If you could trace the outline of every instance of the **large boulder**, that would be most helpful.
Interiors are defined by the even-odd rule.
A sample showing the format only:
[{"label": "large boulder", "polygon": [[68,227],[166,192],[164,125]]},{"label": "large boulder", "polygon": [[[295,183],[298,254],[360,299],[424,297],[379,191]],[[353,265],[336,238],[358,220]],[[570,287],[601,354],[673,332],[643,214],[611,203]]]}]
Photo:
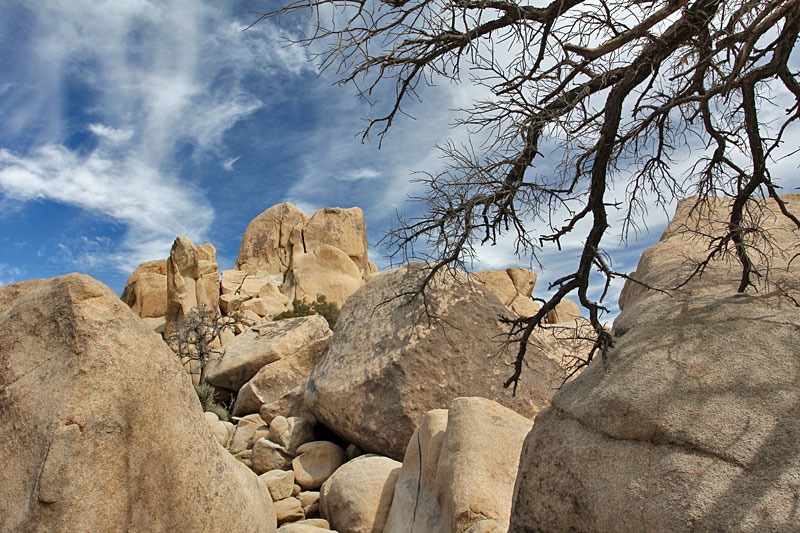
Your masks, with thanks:
[{"label": "large boulder", "polygon": [[297,387],[305,384],[314,366],[321,356],[327,344],[330,334],[303,346],[291,354],[263,367],[239,389],[233,409],[233,416],[241,416],[252,413],[258,413],[262,405],[279,402]]},{"label": "large boulder", "polygon": [[224,345],[219,354],[211,357],[206,365],[205,376],[209,384],[236,391],[251,379],[265,366],[305,350],[313,352],[313,345],[330,337],[330,329],[325,319],[318,315],[307,316],[257,324]]},{"label": "large boulder", "polygon": [[177,323],[193,309],[202,306],[209,310],[213,313],[219,311],[220,282],[215,249],[209,242],[196,247],[188,237],[182,236],[174,240],[167,263],[167,307],[165,331],[169,334]]},{"label": "large boulder", "polygon": [[487,533],[502,533],[508,528],[514,485],[523,443],[532,425],[532,421],[490,400],[483,398],[459,398],[454,400],[449,410],[435,410],[426,414],[420,426],[410,440],[394,491],[392,504],[383,532],[388,533],[424,533],[432,531],[479,531]]},{"label": "large boulder", "polygon": [[0,486],[0,531],[169,531],[184,532],[229,530],[254,532],[275,531],[275,514],[266,489],[253,473],[240,464],[217,443],[206,422],[189,379],[168,347],[109,288],[86,276],[73,274],[50,280],[38,280],[0,287],[0,322],[5,340],[0,346],[0,459],[3,465],[3,482]]},{"label": "large boulder", "polygon": [[326,351],[310,376],[306,392],[306,405],[318,419],[347,441],[355,443],[364,450],[398,459],[402,458],[409,439],[427,410],[447,407],[458,396],[482,396],[495,400],[531,419],[546,406],[564,376],[559,363],[566,349],[548,333],[533,335],[528,351],[527,367],[515,397],[502,385],[512,372],[509,362],[516,354],[515,346],[502,343],[508,333],[498,319],[509,312],[499,300],[482,287],[470,282],[465,272],[446,273],[435,278],[422,296],[408,303],[397,296],[417,286],[428,271],[425,265],[413,264],[378,276],[354,294],[343,307]]},{"label": "large boulder", "polygon": [[356,458],[343,465],[326,480],[320,491],[320,512],[335,530],[362,533],[381,533],[385,531],[384,527],[392,501],[396,481],[402,464],[386,457],[374,455],[365,455]]},{"label": "large boulder", "polygon": [[271,207],[253,219],[245,230],[235,269],[253,273],[262,270],[269,274],[282,274],[290,267],[293,250],[297,242],[292,238],[292,234],[296,227],[302,227],[308,217],[290,203],[283,203]]},{"label": "large boulder", "polygon": [[324,208],[314,213],[308,220],[303,229],[303,243],[307,251],[314,250],[323,245],[330,245],[345,253],[363,274],[369,270],[367,251],[367,234],[363,211],[357,207],[351,208]]},{"label": "large boulder", "polygon": [[331,245],[323,244],[314,249],[310,253],[297,254],[282,290],[292,300],[314,302],[318,295],[324,295],[328,301],[334,303],[340,307],[348,297],[364,284],[362,273],[354,262],[345,252]]},{"label": "large boulder", "polygon": [[132,308],[134,312],[143,318],[158,318],[166,316],[167,308],[167,258],[143,263],[136,268],[127,281],[120,298]]},{"label": "large boulder", "polygon": [[[710,262],[704,276],[669,294],[629,284],[624,291],[624,310],[614,324],[614,347],[554,396],[552,407],[539,414],[524,447],[517,481],[510,531],[792,531],[800,529],[800,515],[796,512],[800,482],[800,362],[797,339],[800,328],[800,309],[781,292],[800,298],[798,268],[788,266],[800,244],[796,229],[769,204],[759,203],[752,208],[766,212],[762,225],[775,245],[766,255],[752,254],[758,268],[766,258],[773,262],[768,286],[757,280],[759,292],[736,293],[741,266],[724,258]],[[724,224],[729,202],[718,200],[708,208],[691,211],[693,200],[681,202],[676,216],[659,243],[646,250],[633,277],[651,287],[670,288],[684,280],[709,253],[708,243],[692,229],[708,234],[708,225]],[[793,213],[800,213],[800,196],[784,197]]]},{"label": "large boulder", "polygon": [[508,308],[521,316],[531,316],[537,313],[540,306],[532,300],[532,294],[537,278],[536,274],[530,270],[515,267],[504,270],[485,270],[471,274],[472,279],[482,285],[493,294]]}]

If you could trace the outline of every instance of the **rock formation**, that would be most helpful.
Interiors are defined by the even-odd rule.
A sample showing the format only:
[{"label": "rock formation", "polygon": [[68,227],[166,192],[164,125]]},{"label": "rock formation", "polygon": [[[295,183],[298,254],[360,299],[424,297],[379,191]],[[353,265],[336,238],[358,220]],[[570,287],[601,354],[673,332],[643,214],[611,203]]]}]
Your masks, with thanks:
[{"label": "rock formation", "polygon": [[109,288],[86,276],[75,274],[49,280],[38,280],[0,287],[0,317],[5,340],[0,347],[0,459],[3,465],[3,482],[0,486],[0,531],[165,531],[186,532],[227,530],[249,532],[275,531],[275,514],[265,486],[218,444],[203,416],[197,396],[172,351]]},{"label": "rock formation", "polygon": [[490,400],[483,398],[456,398],[448,411],[441,409],[428,412],[409,442],[396,485],[389,515],[384,529],[384,533],[424,533],[436,531],[479,531],[489,533],[501,533],[507,531],[511,509],[511,500],[523,442],[532,425],[532,421]]},{"label": "rock formation", "polygon": [[[800,309],[781,293],[800,296],[800,271],[789,262],[800,250],[797,230],[768,203],[753,206],[766,214],[761,225],[775,245],[766,255],[752,254],[759,268],[766,258],[773,262],[767,285],[756,279],[759,291],[736,292],[741,267],[732,260],[713,260],[703,276],[669,295],[628,282],[621,298],[623,311],[614,324],[614,344],[603,361],[597,360],[553,397],[553,406],[540,413],[523,449],[515,495],[510,531],[790,531],[800,529],[797,505],[800,480],[800,402],[798,340]],[[674,288],[708,255],[708,244],[691,229],[724,224],[728,207],[725,199],[713,202],[710,209],[691,210],[693,199],[683,201],[660,242],[646,250],[633,277],[653,287]],[[800,212],[800,196],[784,196],[792,212]]]},{"label": "rock formation", "polygon": [[329,301],[341,306],[346,299],[378,270],[368,258],[366,232],[363,213],[360,208],[326,208],[308,216],[289,203],[283,203],[270,208],[251,221],[243,237],[235,270],[266,280],[270,278],[287,300],[314,301],[318,295],[324,295]]},{"label": "rock formation", "polygon": [[168,334],[179,320],[188,314],[192,308],[203,306],[213,312],[219,311],[220,282],[215,249],[209,242],[196,247],[188,237],[178,237],[173,243],[167,263],[167,306],[165,330]]},{"label": "rock formation", "polygon": [[316,417],[346,440],[370,452],[400,459],[413,432],[428,410],[448,407],[454,398],[461,396],[481,396],[493,399],[530,418],[549,403],[550,396],[563,378],[559,364],[565,349],[548,334],[534,335],[528,354],[528,365],[516,397],[501,386],[512,370],[506,363],[517,353],[512,348],[503,352],[505,331],[499,322],[499,317],[509,312],[493,295],[461,273],[441,275],[427,288],[424,304],[421,297],[406,305],[395,296],[419,282],[426,271],[424,265],[416,264],[379,275],[353,295],[343,307],[327,349],[310,376],[306,392],[306,404]]}]

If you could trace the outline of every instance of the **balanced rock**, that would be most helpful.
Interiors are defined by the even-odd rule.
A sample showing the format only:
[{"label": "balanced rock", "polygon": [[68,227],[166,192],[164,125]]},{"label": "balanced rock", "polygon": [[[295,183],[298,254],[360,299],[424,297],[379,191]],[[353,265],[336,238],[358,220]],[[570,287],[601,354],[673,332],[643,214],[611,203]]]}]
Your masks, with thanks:
[{"label": "balanced rock", "polygon": [[[800,311],[777,287],[800,297],[800,272],[788,263],[798,251],[797,229],[768,200],[752,204],[750,212],[765,215],[760,225],[775,245],[766,255],[752,254],[756,268],[765,268],[764,259],[772,262],[768,286],[756,279],[759,291],[737,292],[741,266],[724,258],[710,262],[704,276],[669,294],[629,285],[623,311],[614,324],[614,344],[603,361],[597,360],[553,397],[553,405],[538,416],[522,452],[510,528],[510,532],[537,531],[794,531],[800,529],[797,505],[800,480],[800,404],[798,338]],[[693,231],[709,234],[707,225],[724,225],[730,203],[723,199],[697,210],[692,199],[683,202],[660,242],[645,251],[633,278],[656,288],[673,288],[709,255],[708,241]],[[792,213],[800,213],[800,196],[783,197]]]},{"label": "balanced rock", "polygon": [[158,318],[165,317],[167,313],[167,259],[162,259],[143,263],[136,268],[127,281],[120,298],[132,308],[134,312],[143,318]]},{"label": "balanced rock", "polygon": [[427,410],[449,407],[453,399],[462,396],[479,396],[491,398],[531,419],[546,406],[564,376],[559,364],[566,349],[548,333],[534,334],[528,347],[527,364],[516,397],[502,386],[513,370],[509,365],[517,350],[502,343],[507,332],[498,319],[509,312],[497,298],[459,272],[439,274],[426,289],[424,303],[422,297],[405,304],[397,294],[416,288],[427,272],[426,265],[413,264],[378,276],[354,294],[343,307],[327,349],[309,377],[306,393],[306,405],[319,421],[364,450],[398,459],[402,458],[409,439]]},{"label": "balanced rock", "polygon": [[383,532],[393,497],[395,484],[400,469],[401,463],[386,457],[374,455],[365,455],[356,458],[340,467],[322,486],[320,493],[320,510],[323,517],[328,520],[332,527],[340,531],[375,532]]},{"label": "balanced rock", "polygon": [[193,309],[202,306],[214,313],[219,310],[220,283],[215,248],[209,242],[196,247],[188,237],[183,236],[177,238],[173,243],[167,263],[167,308],[165,329],[168,335],[177,323]]},{"label": "balanced rock", "polygon": [[236,391],[257,374],[260,369],[269,364],[302,351],[321,340],[327,339],[331,334],[330,329],[325,319],[318,315],[307,316],[257,324],[223,346],[220,355],[210,358],[207,364],[205,376],[209,384]]},{"label": "balanced rock", "polygon": [[507,531],[520,452],[524,441],[532,425],[532,421],[490,400],[483,398],[456,398],[448,410],[435,410],[428,413],[410,441],[396,485],[390,513],[383,531],[387,533],[423,533],[431,531],[476,531],[498,533]]},{"label": "balanced rock", "polygon": [[107,287],[84,275],[73,274],[49,280],[38,280],[0,287],[0,322],[5,339],[0,348],[0,434],[4,435],[0,451],[4,481],[0,486],[0,531],[11,531],[275,531],[275,515],[269,495],[256,476],[223,449],[211,433],[189,379],[166,344]]}]

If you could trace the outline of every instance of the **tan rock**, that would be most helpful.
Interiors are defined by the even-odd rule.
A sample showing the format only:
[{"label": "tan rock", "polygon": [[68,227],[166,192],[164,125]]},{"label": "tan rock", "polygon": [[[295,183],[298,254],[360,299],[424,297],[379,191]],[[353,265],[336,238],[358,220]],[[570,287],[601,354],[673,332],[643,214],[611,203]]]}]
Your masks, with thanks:
[{"label": "tan rock", "polygon": [[[292,470],[271,470],[259,476],[265,483],[274,502],[292,497],[294,482],[294,475]],[[301,500],[301,507],[303,505]]]},{"label": "tan rock", "polygon": [[290,454],[294,455],[298,448],[304,444],[314,440],[314,422],[298,417],[290,417],[276,416],[270,423],[270,428],[269,439],[285,448]]},{"label": "tan rock", "polygon": [[289,203],[282,203],[268,209],[251,221],[244,233],[235,269],[254,273],[261,269],[270,274],[282,274],[290,267],[294,245],[290,240],[293,230],[304,225],[307,216]]},{"label": "tan rock", "polygon": [[257,474],[263,474],[272,470],[289,470],[292,466],[292,458],[286,449],[265,437],[259,439],[254,443],[250,457],[251,468]]},{"label": "tan rock", "polygon": [[344,450],[336,444],[326,441],[316,441],[303,444],[297,450],[297,455],[292,461],[292,466],[297,484],[304,490],[311,490],[318,489],[336,469],[344,463]]},{"label": "tan rock", "polygon": [[292,389],[285,394],[278,400],[263,404],[259,410],[260,416],[266,421],[270,421],[276,416],[284,414],[288,416],[297,416],[308,419],[314,418],[314,415],[307,408],[304,397],[306,385],[305,382]]},{"label": "tan rock", "polygon": [[0,322],[5,340],[0,349],[0,390],[3,398],[0,413],[0,459],[4,465],[0,496],[0,531],[213,531],[224,529],[243,531],[275,531],[275,515],[265,487],[216,442],[204,418],[195,392],[170,349],[110,289],[86,276],[73,274],[49,280],[38,280],[0,287]]},{"label": "tan rock", "polygon": [[[737,293],[739,266],[722,259],[712,262],[703,277],[668,295],[640,287],[628,294],[623,311],[614,324],[614,344],[603,361],[596,362],[553,397],[553,407],[540,413],[522,451],[510,529],[513,533],[534,530],[553,531],[792,531],[800,528],[800,519],[794,511],[800,474],[798,417],[800,362],[797,356],[797,333],[800,328],[800,309],[757,280],[759,292]],[[708,242],[681,231],[702,222],[705,229],[726,218],[726,201],[712,202],[712,211],[689,214],[690,201],[680,203],[677,214],[659,243],[644,252],[634,277],[654,287],[672,287],[690,273],[694,262],[708,256]],[[798,248],[797,232],[787,220],[768,211],[762,226],[782,251],[755,259],[774,261],[770,281],[797,292],[799,272],[786,266]],[[785,197],[791,212],[800,212],[800,197],[793,195]]]},{"label": "tan rock", "polygon": [[505,270],[485,270],[477,272],[471,274],[472,279],[481,284],[499,299],[503,305],[508,306],[517,297],[518,293],[511,279]]},{"label": "tan rock", "polygon": [[235,427],[234,433],[228,448],[229,452],[235,455],[244,450],[252,448],[253,442],[253,438],[259,429],[268,429],[264,422],[258,414],[250,414],[239,419]]},{"label": "tan rock", "polygon": [[297,498],[301,503],[306,517],[310,517],[318,512],[319,508],[320,493],[317,491],[303,491],[298,493]]},{"label": "tan rock", "polygon": [[384,531],[384,526],[391,504],[396,480],[402,464],[386,457],[371,455],[365,455],[352,460],[334,472],[322,486],[320,493],[320,510],[323,517],[328,520],[333,527],[340,531],[371,532],[379,533]]},{"label": "tan rock", "polygon": [[296,498],[290,497],[289,498],[283,499],[274,503],[278,525],[303,519],[304,517],[303,511],[299,501]]},{"label": "tan rock", "polygon": [[549,324],[564,323],[573,323],[581,317],[580,308],[577,303],[565,298],[552,310],[547,313],[546,320]]},{"label": "tan rock", "polygon": [[324,295],[328,301],[334,303],[340,307],[348,297],[363,285],[362,273],[350,257],[343,251],[331,245],[323,244],[307,253],[295,255],[293,266],[283,286],[284,293],[293,300],[312,302],[320,295]]},{"label": "tan rock", "polygon": [[136,268],[127,281],[120,298],[142,318],[158,318],[166,316],[167,306],[167,259],[162,259],[143,263]]},{"label": "tan rock", "polygon": [[520,268],[510,268],[506,270],[486,270],[471,274],[472,279],[479,283],[493,294],[508,308],[520,316],[533,316],[541,307],[530,298],[537,278],[536,274],[529,270]]},{"label": "tan rock", "polygon": [[196,247],[188,237],[183,236],[177,238],[173,244],[167,264],[167,308],[165,330],[168,335],[177,323],[193,308],[204,306],[213,312],[219,311],[219,274],[216,259],[216,251],[209,242]]},{"label": "tan rock", "polygon": [[306,391],[305,403],[319,421],[336,431],[345,441],[354,443],[364,450],[398,459],[402,458],[409,439],[426,412],[432,409],[448,407],[453,399],[462,396],[481,396],[493,399],[532,419],[547,403],[564,376],[558,362],[567,349],[548,333],[534,333],[528,351],[527,366],[515,397],[502,385],[512,372],[508,364],[517,353],[513,348],[503,352],[502,340],[506,332],[498,319],[509,312],[493,295],[467,278],[466,274],[441,275],[429,287],[426,296],[430,309],[442,320],[427,322],[421,298],[406,306],[395,298],[400,292],[416,285],[425,273],[424,266],[417,264],[381,274],[356,292],[342,308],[334,333],[325,352],[310,376]]},{"label": "tan rock", "polygon": [[507,268],[506,272],[513,284],[517,293],[524,297],[529,297],[531,296],[537,280],[537,275],[530,270],[517,267]]},{"label": "tan rock", "polygon": [[265,322],[253,326],[223,347],[220,356],[212,358],[208,362],[205,375],[208,383],[231,390],[238,390],[264,366],[289,356],[309,345],[329,336],[330,330],[324,318],[318,315],[269,322]]},{"label": "tan rock", "polygon": [[505,531],[508,527],[515,479],[523,442],[532,425],[532,421],[490,400],[483,398],[459,398],[454,400],[449,411],[435,410],[428,413],[409,444],[394,492],[394,498],[384,531],[388,533],[442,531]]},{"label": "tan rock", "polygon": [[329,527],[324,527],[319,524],[328,523],[325,521],[320,522],[316,519],[311,520],[304,520],[296,522],[284,524],[276,530],[280,533],[328,533],[331,531]]},{"label": "tan rock", "polygon": [[238,309],[251,312],[263,318],[271,318],[291,308],[289,298],[281,294],[279,298],[265,298],[257,297],[248,299],[238,304]]},{"label": "tan rock", "polygon": [[[233,414],[237,416],[247,413],[258,412],[263,404],[271,404],[280,401],[299,386],[304,386],[314,366],[321,356],[330,338],[330,334],[302,347],[291,355],[264,366],[246,383],[240,389],[233,408]],[[290,407],[284,405],[279,413],[284,413],[291,416],[296,413],[290,413]]]},{"label": "tan rock", "polygon": [[337,248],[349,256],[360,272],[368,272],[370,268],[368,264],[367,249],[367,237],[363,211],[357,207],[347,209],[339,208],[325,208],[318,211],[308,219],[303,230],[303,240],[306,251],[314,250],[324,245],[328,245]]},{"label": "tan rock", "polygon": [[210,412],[204,412],[204,417],[215,438],[223,447],[227,448],[230,442],[234,432],[234,426],[229,422],[220,420],[217,414]]}]

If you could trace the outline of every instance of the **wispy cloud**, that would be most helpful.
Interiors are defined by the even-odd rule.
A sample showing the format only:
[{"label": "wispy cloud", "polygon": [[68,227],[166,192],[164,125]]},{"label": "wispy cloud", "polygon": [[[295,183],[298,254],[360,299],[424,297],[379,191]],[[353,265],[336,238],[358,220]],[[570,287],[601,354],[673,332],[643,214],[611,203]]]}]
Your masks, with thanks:
[{"label": "wispy cloud", "polygon": [[16,13],[30,24],[24,36],[30,43],[20,49],[12,70],[0,76],[0,191],[5,198],[23,202],[45,199],[79,207],[122,224],[128,229],[121,244],[97,248],[97,259],[127,272],[140,261],[164,256],[176,234],[187,234],[198,241],[204,239],[214,219],[214,210],[200,187],[181,174],[181,158],[188,151],[197,163],[216,157],[229,172],[238,158],[227,154],[224,136],[235,124],[271,102],[249,85],[265,84],[272,75],[300,73],[309,66],[303,50],[281,50],[281,32],[269,21],[243,33],[247,20],[236,20],[223,4],[187,1],[155,2],[140,0],[99,3],[86,0],[49,0],[45,5]]}]

